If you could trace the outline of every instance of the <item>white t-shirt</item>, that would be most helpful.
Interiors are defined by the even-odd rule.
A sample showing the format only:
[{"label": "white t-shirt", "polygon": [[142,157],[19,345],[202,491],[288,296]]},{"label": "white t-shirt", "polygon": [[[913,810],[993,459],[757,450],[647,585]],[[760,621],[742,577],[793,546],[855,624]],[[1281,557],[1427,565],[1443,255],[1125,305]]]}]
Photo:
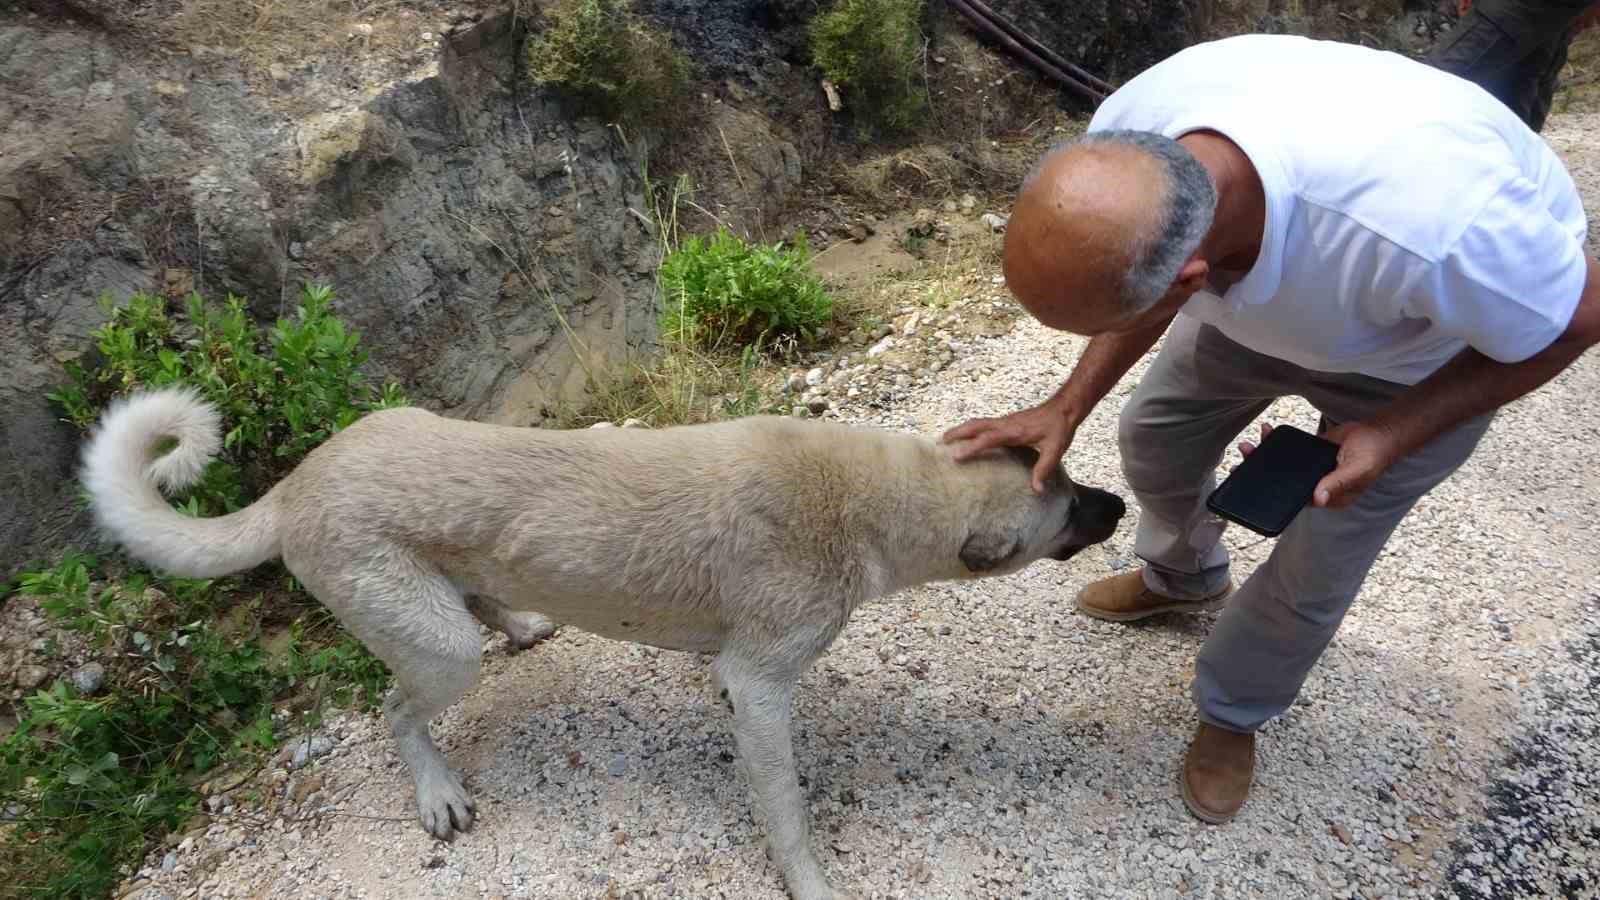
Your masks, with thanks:
[{"label": "white t-shirt", "polygon": [[1193,130],[1215,130],[1236,143],[1250,158],[1265,187],[1267,210],[1261,253],[1251,270],[1222,293],[1197,293],[1182,309],[1251,349],[1317,371],[1365,374],[1407,385],[1420,381],[1468,345],[1498,362],[1519,362],[1539,352],[1566,329],[1585,283],[1587,222],[1578,192],[1567,171],[1545,142],[1493,96],[1468,81],[1407,58],[1354,45],[1289,36],[1246,35],[1189,47],[1138,75],[1101,104],[1088,130],[1123,128],[1153,131],[1175,138]]}]

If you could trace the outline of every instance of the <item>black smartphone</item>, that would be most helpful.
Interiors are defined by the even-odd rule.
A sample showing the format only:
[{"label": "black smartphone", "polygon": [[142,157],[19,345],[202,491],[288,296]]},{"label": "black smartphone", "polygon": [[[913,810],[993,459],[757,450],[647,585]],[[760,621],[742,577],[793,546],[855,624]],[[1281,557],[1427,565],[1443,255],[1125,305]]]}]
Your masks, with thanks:
[{"label": "black smartphone", "polygon": [[1217,515],[1266,537],[1278,537],[1311,499],[1317,482],[1337,467],[1338,444],[1292,426],[1275,426],[1254,451],[1246,457],[1208,497],[1206,507]]}]

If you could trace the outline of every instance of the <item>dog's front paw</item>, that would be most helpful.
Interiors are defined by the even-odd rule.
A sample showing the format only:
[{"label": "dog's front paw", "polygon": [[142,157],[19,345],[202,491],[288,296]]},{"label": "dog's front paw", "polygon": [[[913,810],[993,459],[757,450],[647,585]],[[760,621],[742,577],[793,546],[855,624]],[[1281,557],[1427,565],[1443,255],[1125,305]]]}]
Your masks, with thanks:
[{"label": "dog's front paw", "polygon": [[455,834],[467,831],[472,827],[475,810],[475,804],[456,776],[447,773],[418,783],[417,796],[420,819],[424,828],[433,836],[442,840],[451,840]]},{"label": "dog's front paw", "polygon": [[793,895],[802,900],[859,900],[858,896],[850,892],[835,889],[824,884],[818,891]]},{"label": "dog's front paw", "polygon": [[858,900],[857,896],[851,892],[835,889],[820,875],[807,878],[796,878],[787,883],[788,893],[793,900]]}]

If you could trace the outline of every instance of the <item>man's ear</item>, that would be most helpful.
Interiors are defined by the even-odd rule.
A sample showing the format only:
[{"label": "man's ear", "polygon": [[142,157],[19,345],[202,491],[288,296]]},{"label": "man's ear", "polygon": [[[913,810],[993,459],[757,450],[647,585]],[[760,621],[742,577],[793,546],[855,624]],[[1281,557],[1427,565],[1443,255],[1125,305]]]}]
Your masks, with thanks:
[{"label": "man's ear", "polygon": [[960,559],[970,572],[981,574],[996,569],[1017,555],[1021,549],[1021,543],[1016,535],[991,532],[975,532],[968,537],[960,551]]},{"label": "man's ear", "polygon": [[1188,296],[1206,287],[1210,269],[1208,262],[1199,256],[1198,250],[1181,267],[1174,281],[1173,287]]}]

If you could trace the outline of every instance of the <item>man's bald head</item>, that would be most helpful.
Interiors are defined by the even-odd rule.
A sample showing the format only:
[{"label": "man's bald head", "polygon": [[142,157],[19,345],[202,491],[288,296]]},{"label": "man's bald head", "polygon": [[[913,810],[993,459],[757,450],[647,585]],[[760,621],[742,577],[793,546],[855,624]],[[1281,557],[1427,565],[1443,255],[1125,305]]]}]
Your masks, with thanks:
[{"label": "man's bald head", "polygon": [[1141,314],[1161,301],[1208,231],[1216,203],[1216,188],[1207,170],[1179,142],[1148,132],[1107,130],[1072,140],[1048,152],[1025,181],[1006,229],[1004,267],[1007,284],[1025,308],[1047,325],[1081,333],[1097,333]]}]

